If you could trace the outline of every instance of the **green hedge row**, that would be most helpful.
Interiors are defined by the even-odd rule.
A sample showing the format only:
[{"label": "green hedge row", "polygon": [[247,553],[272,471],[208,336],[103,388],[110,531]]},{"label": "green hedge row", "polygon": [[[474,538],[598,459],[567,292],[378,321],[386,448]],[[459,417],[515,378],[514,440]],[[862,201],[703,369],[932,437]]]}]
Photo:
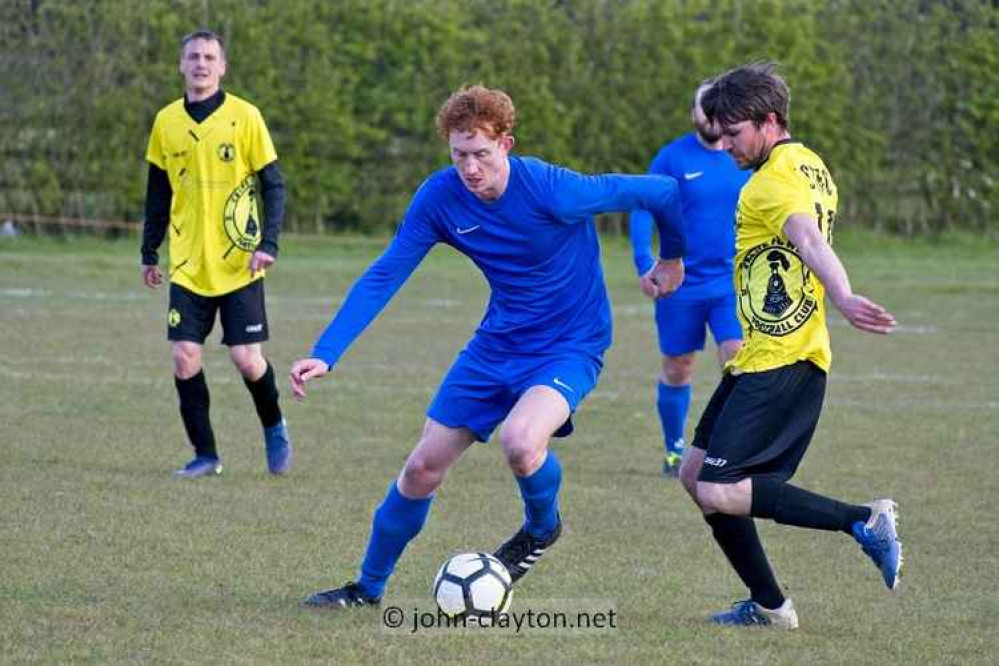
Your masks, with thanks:
[{"label": "green hedge row", "polygon": [[792,90],[791,131],[825,157],[840,185],[844,222],[914,234],[960,229],[996,235],[999,200],[999,10],[991,0],[342,0],[79,0],[12,0],[0,4],[0,95],[0,211],[135,220],[143,215],[146,137],[156,110],[183,92],[177,68],[179,36],[205,24],[227,37],[230,65],[226,87],[258,104],[269,123],[290,188],[288,227],[302,231],[345,229],[378,232],[393,227],[415,187],[432,170],[446,163],[446,150],[433,133],[434,112],[450,91],[466,82],[506,88],[519,107],[518,150],[582,170],[642,172],[662,142],[688,129],[689,97],[698,80],[749,60],[779,60]]}]

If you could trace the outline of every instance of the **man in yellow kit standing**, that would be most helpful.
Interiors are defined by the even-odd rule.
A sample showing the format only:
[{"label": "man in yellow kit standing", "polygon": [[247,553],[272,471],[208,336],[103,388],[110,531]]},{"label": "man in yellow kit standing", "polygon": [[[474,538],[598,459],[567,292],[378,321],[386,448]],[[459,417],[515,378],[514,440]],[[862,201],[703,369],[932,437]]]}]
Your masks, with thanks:
[{"label": "man in yellow kit standing", "polygon": [[[202,348],[218,314],[223,325],[223,342],[250,392],[263,428],[268,471],[275,475],[288,472],[292,453],[287,428],[280,410],[273,369],[262,353],[262,343],[269,338],[263,284],[264,270],[275,262],[278,250],[277,240],[284,212],[285,190],[274,147],[260,112],[253,105],[222,90],[220,82],[226,71],[225,47],[220,35],[201,29],[182,39],[180,69],[185,81],[185,96],[162,108],[154,121],[147,152],[149,171],[142,248],[142,279],[149,288],[158,288],[164,280],[156,252],[169,228],[170,242],[170,299],[167,322],[181,415],[195,455],[184,467],[173,472],[176,477],[194,478],[221,474],[222,469],[209,416],[209,394],[202,366]],[[258,191],[264,208],[262,217],[257,204]]]}]

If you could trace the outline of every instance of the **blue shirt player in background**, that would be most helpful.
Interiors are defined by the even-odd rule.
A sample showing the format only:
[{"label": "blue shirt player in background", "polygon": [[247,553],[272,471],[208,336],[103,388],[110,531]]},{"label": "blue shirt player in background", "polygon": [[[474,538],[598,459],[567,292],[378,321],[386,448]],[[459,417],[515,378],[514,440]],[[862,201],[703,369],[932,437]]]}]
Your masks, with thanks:
[{"label": "blue shirt player in background", "polygon": [[[691,119],[695,129],[663,147],[652,161],[649,173],[673,177],[680,185],[687,250],[684,260],[686,273],[683,285],[671,298],[655,301],[655,316],[662,359],[662,371],[658,383],[657,403],[665,444],[664,476],[678,477],[684,445],[684,430],[691,398],[691,383],[696,353],[704,348],[707,326],[712,332],[722,366],[737,353],[743,336],[736,312],[733,278],[733,260],[735,249],[735,212],[739,192],[751,174],[740,170],[729,154],[723,150],[720,131],[707,120],[700,104],[701,97],[712,83],[707,79],[696,90],[691,110]],[[651,251],[652,218],[647,211],[639,210],[631,215],[630,230],[635,263],[643,291],[652,294],[650,271],[656,261]]]},{"label": "blue shirt player in background", "polygon": [[447,141],[453,166],[432,174],[415,193],[394,239],[351,289],[339,311],[314,346],[310,357],[293,363],[290,378],[293,394],[304,398],[306,381],[325,375],[397,291],[435,244],[446,243],[467,256],[483,272],[491,291],[486,313],[473,337],[452,364],[429,407],[422,436],[376,511],[359,578],[341,587],[313,594],[304,603],[314,607],[338,609],[379,604],[390,576],[407,544],[422,530],[435,493],[449,469],[474,441],[487,441],[498,425],[500,446],[518,484],[524,507],[525,523],[495,553],[516,581],[525,574],[562,533],[558,502],[562,468],[548,445],[550,437],[570,434],[572,414],[596,384],[604,353],[611,343],[611,319],[593,214],[643,209],[651,211],[660,233],[660,258],[650,265],[649,289],[656,297],[669,295],[682,283],[684,242],[678,186],[675,180],[648,176],[584,175],[536,159],[512,155],[515,108],[503,91],[473,85],[453,93],[437,113],[437,132]]}]

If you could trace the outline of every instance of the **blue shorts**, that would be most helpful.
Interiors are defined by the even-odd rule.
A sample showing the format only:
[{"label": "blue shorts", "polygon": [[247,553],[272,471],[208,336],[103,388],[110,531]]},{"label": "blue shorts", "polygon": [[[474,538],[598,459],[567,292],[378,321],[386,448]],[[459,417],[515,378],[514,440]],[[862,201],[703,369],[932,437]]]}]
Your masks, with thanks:
[{"label": "blue shorts", "polygon": [[716,344],[731,340],[742,340],[742,333],[736,310],[734,291],[721,296],[701,299],[678,297],[660,299],[655,302],[655,315],[661,354],[669,356],[677,356],[704,349],[706,335],[705,327],[709,327]]},{"label": "blue shorts", "polygon": [[[499,355],[475,347],[473,342],[461,352],[447,373],[427,410],[427,417],[451,428],[467,427],[479,441],[487,441],[493,431],[506,417],[523,394],[532,386],[548,386],[559,392],[566,400],[572,414],[595,386],[602,368],[602,359],[588,354],[558,354],[538,356],[521,356]],[[553,434],[557,437],[567,437],[573,430],[571,417]]]}]

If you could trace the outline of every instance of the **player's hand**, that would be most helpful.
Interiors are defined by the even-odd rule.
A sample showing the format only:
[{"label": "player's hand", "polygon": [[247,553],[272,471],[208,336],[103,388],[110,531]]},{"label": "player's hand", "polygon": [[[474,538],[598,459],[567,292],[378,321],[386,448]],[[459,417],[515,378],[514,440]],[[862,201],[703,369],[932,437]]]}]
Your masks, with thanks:
[{"label": "player's hand", "polygon": [[157,265],[143,265],[141,268],[141,274],[143,281],[149,288],[156,289],[163,283],[163,274]]},{"label": "player's hand", "polygon": [[652,277],[652,269],[647,273],[639,277],[639,286],[642,294],[650,298],[655,299],[658,292],[658,288]]},{"label": "player's hand", "polygon": [[306,392],[304,386],[308,380],[321,377],[328,373],[329,367],[325,362],[317,358],[306,358],[295,362],[292,366],[289,379],[292,392],[296,398],[301,399],[306,397]]},{"label": "player's hand", "polygon": [[251,257],[249,267],[251,272],[251,276],[255,276],[257,272],[259,272],[269,267],[276,262],[276,257],[262,251],[256,250]]},{"label": "player's hand", "polygon": [[896,325],[895,317],[882,306],[862,296],[855,294],[851,294],[833,303],[853,326],[860,330],[877,334],[889,334]]},{"label": "player's hand", "polygon": [[650,294],[652,298],[661,298],[669,296],[677,290],[683,282],[684,268],[681,258],[667,260],[659,259],[647,275],[652,284],[655,288],[655,292]]}]

